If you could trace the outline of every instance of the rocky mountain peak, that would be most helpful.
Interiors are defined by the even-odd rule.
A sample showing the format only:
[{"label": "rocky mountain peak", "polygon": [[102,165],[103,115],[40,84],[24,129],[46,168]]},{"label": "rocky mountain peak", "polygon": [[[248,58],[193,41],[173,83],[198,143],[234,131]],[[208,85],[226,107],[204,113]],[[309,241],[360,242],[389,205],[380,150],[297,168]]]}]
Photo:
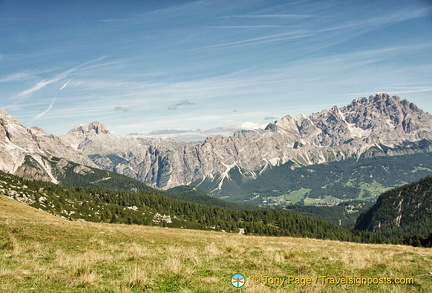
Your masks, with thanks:
[{"label": "rocky mountain peak", "polygon": [[95,121],[88,124],[80,125],[76,127],[72,130],[71,131],[77,134],[79,134],[83,136],[87,136],[105,134],[110,134],[110,133],[101,122],[99,122]]},{"label": "rocky mountain peak", "polygon": [[289,143],[299,141],[304,145],[325,146],[337,146],[342,144],[346,141],[356,138],[370,138],[377,143],[390,143],[407,140],[414,141],[424,138],[428,139],[432,138],[431,124],[432,120],[432,115],[426,113],[420,109],[414,104],[406,100],[403,100],[396,96],[391,96],[385,93],[378,93],[368,97],[370,98],[363,97],[353,100],[349,105],[342,107],[333,106],[332,108],[312,114],[308,117],[301,115],[294,117],[287,115],[266,127],[266,131],[276,132],[287,137]]},{"label": "rocky mountain peak", "polygon": [[[27,128],[10,115],[4,110],[0,110],[0,158],[0,170],[16,174],[25,175],[36,173],[41,176],[36,179],[49,180],[56,183],[57,181],[51,171],[52,165],[50,159],[54,157],[67,159],[66,160],[90,166],[95,166],[90,159],[62,143],[58,137],[45,133],[42,129],[37,127]],[[33,163],[28,164],[29,160]]]},{"label": "rocky mountain peak", "polygon": [[6,116],[7,114],[6,110],[2,108],[0,108],[0,118],[2,118]]},{"label": "rocky mountain peak", "polygon": [[[403,136],[409,135],[415,133],[423,132],[423,134],[428,133],[427,138],[430,138],[430,123],[432,120],[432,115],[424,112],[415,105],[407,100],[402,100],[396,96],[390,96],[384,93],[380,93],[366,98],[360,98],[356,99],[349,105],[341,109],[344,113],[347,121],[364,130],[373,129],[381,136],[386,135],[390,140],[389,130],[396,130],[392,135]],[[418,140],[418,136],[405,137],[406,140]]]},{"label": "rocky mountain peak", "polygon": [[376,100],[382,100],[395,99],[400,100],[400,98],[396,96],[391,97],[391,96],[386,93],[382,92],[377,93],[374,95],[372,95],[368,98]]},{"label": "rocky mountain peak", "polygon": [[358,98],[352,101],[352,103],[343,108],[352,109],[361,108],[362,110],[366,110],[375,109],[386,115],[393,110],[398,109],[404,109],[414,111],[418,111],[423,112],[414,104],[405,99],[401,100],[401,98],[397,96],[390,96],[386,93],[377,93],[377,94],[369,96],[369,98],[364,97]]},{"label": "rocky mountain peak", "polygon": [[4,109],[0,109],[0,126],[4,126],[10,124],[20,124],[16,118],[7,113],[8,112]]},{"label": "rocky mountain peak", "polygon": [[71,145],[74,149],[78,150],[80,149],[79,144],[86,143],[93,140],[103,141],[103,143],[107,143],[108,140],[116,139],[116,137],[112,136],[102,123],[96,121],[88,124],[79,125],[75,127],[64,135],[60,136],[60,139],[67,145]]}]

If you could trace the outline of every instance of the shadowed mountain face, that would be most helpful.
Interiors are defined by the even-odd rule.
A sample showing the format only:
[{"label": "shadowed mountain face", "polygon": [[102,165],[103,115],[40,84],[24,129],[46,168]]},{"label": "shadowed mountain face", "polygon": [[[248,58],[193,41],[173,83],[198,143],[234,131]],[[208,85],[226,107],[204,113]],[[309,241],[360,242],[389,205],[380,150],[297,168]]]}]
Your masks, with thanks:
[{"label": "shadowed mountain face", "polygon": [[219,136],[208,138],[202,143],[184,143],[168,139],[118,138],[109,134],[99,122],[73,129],[62,137],[62,141],[89,156],[95,164],[104,169],[118,172],[160,188],[164,188],[193,183],[199,186],[200,182],[209,181],[213,182],[211,192],[219,192],[230,179],[230,171],[239,170],[243,179],[254,180],[270,168],[274,168],[290,162],[296,167],[349,159],[358,159],[367,157],[400,155],[431,151],[432,129],[432,116],[406,100],[380,93],[366,98],[359,98],[343,108],[336,107],[313,114],[308,117],[302,115],[294,117],[288,115],[268,125],[265,130],[250,132],[241,132],[229,137]]}]

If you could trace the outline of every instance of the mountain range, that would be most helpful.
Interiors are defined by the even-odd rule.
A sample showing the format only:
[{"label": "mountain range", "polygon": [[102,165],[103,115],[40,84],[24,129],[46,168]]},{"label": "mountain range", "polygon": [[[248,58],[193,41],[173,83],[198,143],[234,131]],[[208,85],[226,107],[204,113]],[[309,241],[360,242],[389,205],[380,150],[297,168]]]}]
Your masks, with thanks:
[{"label": "mountain range", "polygon": [[359,98],[343,108],[334,107],[309,116],[301,115],[294,117],[288,115],[270,124],[263,130],[237,132],[232,136],[227,137],[221,136],[210,137],[201,143],[185,143],[174,139],[126,138],[115,137],[99,122],[78,126],[61,137],[62,142],[88,156],[100,168],[123,174],[162,189],[191,184],[221,196],[235,193],[236,189],[226,187],[241,182],[252,182],[269,172],[287,164],[291,170],[304,166],[343,161],[350,159],[357,161],[361,159],[382,156],[391,156],[430,152],[432,148],[432,115],[421,110],[414,104],[398,97],[381,93],[365,98]]},{"label": "mountain range", "polygon": [[[139,137],[123,138],[112,136],[100,121],[78,126],[62,137],[48,134],[38,127],[27,128],[4,110],[0,110],[0,169],[17,177],[0,172],[1,193],[66,218],[144,224],[168,225],[173,223],[158,219],[170,214],[170,221],[176,218],[175,226],[226,230],[237,231],[246,219],[255,219],[244,228],[249,233],[280,235],[286,231],[277,228],[288,218],[295,219],[289,211],[305,216],[311,216],[334,224],[349,227],[356,221],[353,235],[332,227],[344,239],[354,239],[370,242],[379,242],[390,239],[406,243],[420,245],[429,244],[431,178],[432,170],[431,138],[432,116],[406,100],[384,94],[379,94],[366,98],[360,98],[343,108],[334,107],[309,116],[285,117],[270,124],[263,130],[238,132],[232,136],[207,138],[203,143],[187,143],[171,138],[160,139]],[[312,202],[330,199],[332,207],[302,207]],[[256,204],[253,206],[230,203],[211,197],[215,194],[239,202]],[[220,212],[233,216],[224,224],[213,216]],[[373,206],[374,199],[384,191],[420,179],[426,179],[383,193]],[[302,225],[311,224],[315,227],[323,224],[300,217]],[[147,181],[167,190],[157,190],[145,184]],[[323,235],[318,228],[314,237],[329,237],[333,234]],[[44,185],[36,181],[49,181],[60,185]],[[201,210],[203,215],[186,214],[191,211]],[[261,209],[255,206],[278,206],[273,209]],[[197,188],[193,185],[212,191],[213,195]],[[197,179],[190,183],[186,178]],[[180,221],[175,217],[186,217]],[[371,206],[358,217],[359,213]]]},{"label": "mountain range", "polygon": [[[56,182],[65,179],[65,169],[70,168],[74,174],[86,174],[88,167],[96,167],[128,176],[160,189],[166,189],[182,185],[194,185],[219,196],[231,196],[242,195],[240,199],[264,196],[256,187],[266,185],[265,192],[273,191],[275,196],[300,196],[322,197],[327,195],[305,186],[276,188],[282,181],[294,183],[292,178],[310,178],[316,183],[318,175],[329,173],[326,168],[340,162],[366,162],[370,158],[403,157],[405,161],[417,162],[403,172],[424,175],[432,174],[432,168],[425,157],[416,157],[415,161],[405,157],[413,154],[429,156],[432,149],[432,115],[421,110],[414,104],[398,97],[381,93],[365,98],[357,98],[345,107],[336,107],[306,116],[302,115],[294,117],[288,115],[267,125],[264,130],[240,131],[229,137],[220,136],[208,137],[203,143],[183,142],[173,138],[149,138],[135,137],[123,138],[114,136],[99,121],[78,126],[61,137],[47,134],[41,129],[36,127],[26,128],[2,109],[0,113],[0,153],[3,159],[0,163],[0,170],[35,179]],[[384,185],[378,181],[379,191],[419,179],[409,177],[405,182],[399,179]],[[355,166],[348,170],[363,170],[370,167],[369,163]],[[331,194],[334,196],[356,198],[358,194],[346,195],[347,189],[340,194]],[[342,185],[350,187],[355,177],[349,177]],[[388,172],[395,163],[381,167]],[[376,187],[373,179],[367,192]],[[241,190],[247,190],[247,194],[241,194]],[[364,191],[355,190],[361,195]],[[261,204],[268,200],[261,199]],[[272,185],[271,181],[279,182]]]}]

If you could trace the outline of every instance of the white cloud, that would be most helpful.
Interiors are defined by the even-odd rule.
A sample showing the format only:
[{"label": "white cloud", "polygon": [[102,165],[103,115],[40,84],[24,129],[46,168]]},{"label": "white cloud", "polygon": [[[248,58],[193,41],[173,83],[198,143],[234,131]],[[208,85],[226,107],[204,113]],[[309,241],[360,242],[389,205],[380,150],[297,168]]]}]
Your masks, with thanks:
[{"label": "white cloud", "polygon": [[267,125],[268,124],[263,124],[252,122],[243,122],[238,128],[238,129],[245,130],[249,130],[264,129]]}]

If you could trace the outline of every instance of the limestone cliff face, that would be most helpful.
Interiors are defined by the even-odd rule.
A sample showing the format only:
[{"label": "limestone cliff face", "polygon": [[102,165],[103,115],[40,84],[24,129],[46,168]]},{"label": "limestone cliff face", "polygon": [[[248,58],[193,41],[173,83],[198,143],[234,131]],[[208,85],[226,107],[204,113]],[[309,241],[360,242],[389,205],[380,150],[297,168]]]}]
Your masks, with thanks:
[{"label": "limestone cliff face", "polygon": [[87,125],[81,125],[76,127],[60,138],[64,143],[72,147],[76,150],[90,157],[96,165],[103,169],[112,171],[137,179],[155,186],[165,186],[164,181],[170,176],[165,174],[168,158],[172,151],[188,144],[172,138],[164,139],[141,138],[137,137],[126,138],[122,138],[111,135],[100,122],[93,122]]},{"label": "limestone cliff face", "polygon": [[52,157],[62,158],[80,164],[91,166],[96,166],[88,157],[68,146],[62,143],[60,139],[56,136],[45,133],[43,130],[37,127],[26,128],[4,110],[0,109],[0,170],[19,175],[47,181],[58,182],[52,171],[52,165],[49,161]]},{"label": "limestone cliff face", "polygon": [[102,168],[124,174],[161,188],[167,188],[199,181],[208,178],[218,178],[221,187],[232,168],[237,167],[249,178],[254,178],[266,169],[292,161],[299,165],[307,165],[351,158],[369,157],[381,155],[395,155],[431,151],[430,143],[423,143],[432,140],[432,116],[408,101],[382,93],[365,98],[358,98],[347,106],[340,108],[336,107],[306,116],[302,115],[294,117],[288,115],[268,125],[264,131],[241,132],[229,137],[218,136],[207,138],[203,143],[187,144],[172,140],[129,138],[119,138],[112,136],[100,123],[73,129],[61,139],[90,157],[95,163]]}]

